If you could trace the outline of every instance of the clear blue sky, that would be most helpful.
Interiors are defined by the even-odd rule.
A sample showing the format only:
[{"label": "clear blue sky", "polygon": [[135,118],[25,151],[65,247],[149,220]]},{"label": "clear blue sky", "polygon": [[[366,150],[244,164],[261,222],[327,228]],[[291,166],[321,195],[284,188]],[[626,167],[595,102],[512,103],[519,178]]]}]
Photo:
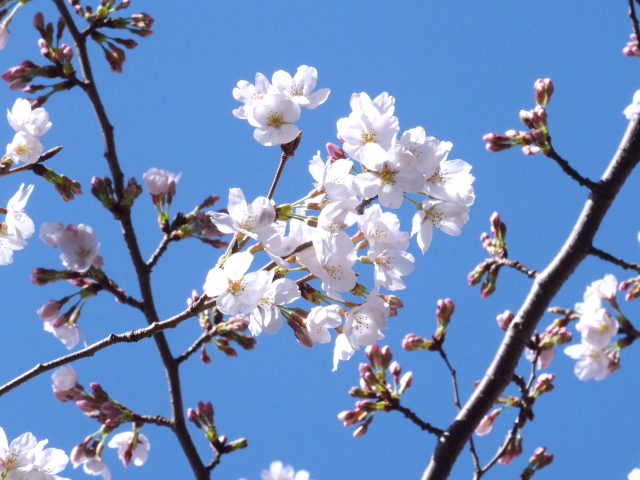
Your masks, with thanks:
[{"label": "clear blue sky", "polygon": [[[424,419],[444,429],[454,415],[449,377],[435,353],[402,353],[399,343],[406,333],[432,334],[436,299],[452,297],[457,305],[445,347],[457,370],[463,399],[485,371],[502,337],[494,317],[506,309],[517,310],[531,282],[512,270],[501,272],[497,293],[485,301],[466,282],[466,273],[485,258],[478,239],[496,210],[508,225],[509,256],[542,270],[565,240],[587,195],[545,156],[524,157],[517,150],[489,155],[480,137],[520,126],[517,112],[533,107],[532,83],[539,77],[552,77],[556,90],[547,113],[556,150],[585,175],[598,178],[614,152],[627,124],[621,113],[638,87],[639,59],[624,57],[621,52],[631,30],[625,2],[512,2],[379,1],[273,2],[165,2],[133,0],[129,11],[145,11],[155,18],[154,34],[130,52],[122,75],[111,74],[97,47],[92,50],[97,81],[114,128],[125,175],[140,178],[152,166],[182,173],[173,210],[189,211],[210,193],[225,198],[230,187],[241,187],[250,199],[266,194],[277,164],[278,149],[264,147],[252,139],[252,127],[230,114],[237,105],[230,92],[238,81],[282,69],[293,73],[302,63],[319,69],[319,86],[332,89],[328,102],[302,116],[303,143],[287,168],[275,198],[280,203],[300,197],[309,187],[308,160],[329,141],[335,141],[337,119],[349,115],[349,96],[354,92],[393,94],[402,131],[420,125],[431,135],[454,143],[450,158],[461,158],[473,165],[477,199],[462,235],[454,239],[438,232],[424,257],[413,244],[417,267],[401,295],[406,307],[390,322],[383,344],[389,344],[405,370],[414,371],[414,385],[402,399]],[[225,457],[212,476],[219,479],[256,478],[275,459],[309,471],[313,480],[420,478],[436,440],[394,413],[378,415],[366,436],[355,441],[335,416],[354,404],[346,391],[357,382],[361,352],[331,373],[332,347],[301,348],[285,326],[276,336],[259,336],[257,349],[231,360],[211,350],[212,364],[206,367],[195,358],[183,367],[185,405],[194,406],[200,399],[213,401],[219,431],[231,438],[248,437],[250,448]],[[507,467],[497,466],[486,479],[517,478],[532,451],[543,444],[557,459],[539,478],[621,479],[640,464],[638,350],[623,351],[621,371],[601,382],[580,382],[573,376],[573,361],[559,352],[549,371],[557,374],[556,389],[536,402],[536,418],[524,431],[524,455]],[[46,148],[62,144],[65,150],[48,166],[81,182],[86,194],[66,205],[46,183],[26,174],[2,179],[0,205],[7,201],[23,181],[36,183],[27,210],[38,226],[45,222],[86,223],[97,232],[107,273],[135,296],[137,291],[118,225],[89,193],[91,175],[108,175],[97,125],[86,98],[77,90],[55,96],[46,105],[54,126],[44,138]],[[36,364],[67,353],[60,343],[44,331],[35,311],[41,304],[72,292],[69,285],[31,286],[28,275],[33,267],[60,268],[57,252],[33,237],[11,266],[1,268],[4,312],[0,326],[4,357],[1,384]],[[118,345],[75,364],[82,384],[97,380],[112,396],[140,414],[169,414],[165,378],[152,340],[133,345]],[[44,375],[0,399],[0,423],[11,439],[28,430],[67,452],[97,427],[73,406],[53,401],[49,375]],[[174,243],[154,271],[153,283],[162,319],[182,310],[191,289],[199,289],[220,253],[195,242]],[[596,237],[596,246],[631,261],[639,262],[638,175],[632,176]],[[123,469],[113,451],[104,454],[115,479],[190,478],[191,472],[172,434],[148,425],[142,431],[151,441],[150,459],[144,467]],[[102,293],[87,305],[80,322],[89,344],[108,335],[144,326],[144,318]],[[37,34],[30,25],[33,14],[42,8],[48,21],[55,19],[51,2],[37,1],[23,7],[12,24],[10,41],[1,55],[3,71],[26,58],[38,61]],[[581,299],[584,286],[610,272],[622,279],[632,276],[595,259],[586,259],[553,303],[568,308]],[[161,237],[147,193],[138,199],[133,215],[145,255],[151,254]],[[491,434],[476,442],[483,462],[491,458],[514,418],[505,414]],[[195,319],[168,334],[174,353],[185,349],[199,334]],[[451,478],[471,478],[471,462],[465,450]],[[0,89],[0,107],[9,108],[20,94]],[[640,310],[632,303],[623,307],[633,322]],[[75,480],[85,477],[81,469],[64,473]],[[206,455],[207,443],[195,433],[195,440]],[[7,124],[2,131],[8,144],[13,134]],[[410,214],[405,212],[403,228],[408,231]]]}]

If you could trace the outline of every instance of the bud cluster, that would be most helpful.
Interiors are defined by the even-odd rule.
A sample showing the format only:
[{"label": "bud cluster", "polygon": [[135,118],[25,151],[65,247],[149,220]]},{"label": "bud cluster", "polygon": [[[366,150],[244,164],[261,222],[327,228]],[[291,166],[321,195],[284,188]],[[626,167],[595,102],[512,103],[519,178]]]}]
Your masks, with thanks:
[{"label": "bud cluster", "polygon": [[523,153],[526,155],[532,155],[539,152],[546,153],[552,148],[549,143],[550,139],[547,126],[547,119],[546,106],[550,100],[553,90],[553,85],[550,79],[538,79],[534,84],[535,99],[537,106],[531,110],[521,110],[519,115],[522,122],[530,131],[509,130],[503,135],[499,135],[494,133],[490,133],[483,136],[483,139],[486,143],[486,149],[491,152],[496,152],[508,149],[517,145],[522,146]]},{"label": "bud cluster", "polygon": [[482,298],[486,298],[494,292],[496,287],[496,283],[501,265],[494,260],[499,259],[504,259],[508,258],[507,246],[505,242],[506,232],[506,225],[502,222],[498,213],[494,212],[490,218],[492,238],[488,233],[483,232],[480,237],[483,248],[488,252],[491,258],[477,265],[473,271],[468,274],[467,279],[469,285],[473,286],[478,284],[484,280],[480,290]]},{"label": "bud cluster", "polygon": [[[413,384],[413,376],[411,372],[402,373],[402,369],[398,362],[392,361],[392,354],[388,346],[380,347],[376,344],[366,347],[365,354],[370,364],[359,364],[360,380],[360,387],[354,387],[348,392],[352,397],[363,399],[355,402],[354,410],[342,411],[337,418],[347,427],[360,423],[352,434],[356,439],[366,433],[376,411],[390,411],[399,405],[399,398]],[[392,377],[392,383],[387,383],[387,369]]]},{"label": "bud cluster", "polygon": [[227,438],[223,435],[219,436],[214,423],[214,410],[211,402],[203,402],[201,400],[195,410],[191,408],[187,409],[187,419],[196,425],[195,426],[204,432],[206,438],[211,444],[216,453],[219,455],[246,448],[249,444],[245,438],[241,438],[231,442],[227,442]]},{"label": "bud cluster", "polygon": [[638,42],[637,38],[635,34],[630,34],[630,40],[622,50],[623,54],[627,56],[640,56],[640,49],[638,46]]},{"label": "bud cluster", "polygon": [[539,447],[535,449],[533,454],[529,460],[529,463],[522,473],[520,477],[521,480],[527,480],[531,479],[536,472],[551,464],[554,458],[554,454],[548,454],[546,451],[546,447]]}]

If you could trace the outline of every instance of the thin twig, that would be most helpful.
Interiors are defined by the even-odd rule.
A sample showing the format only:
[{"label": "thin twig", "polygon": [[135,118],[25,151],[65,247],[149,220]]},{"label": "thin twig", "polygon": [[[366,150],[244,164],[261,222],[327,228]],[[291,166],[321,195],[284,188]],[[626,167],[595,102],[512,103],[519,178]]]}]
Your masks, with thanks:
[{"label": "thin twig", "polygon": [[[289,254],[285,257],[289,257],[298,253],[312,246],[313,242],[312,241],[308,241],[301,244],[296,248]],[[272,261],[260,269],[263,270],[271,270],[276,267],[278,267],[276,263]]]},{"label": "thin twig", "polygon": [[135,415],[134,422],[138,422],[148,424],[153,424],[166,427],[173,428],[173,425],[170,419],[159,415],[152,416],[140,415]]},{"label": "thin twig", "polygon": [[513,260],[505,258],[497,257],[492,258],[493,263],[503,266],[506,266],[514,269],[524,274],[528,277],[533,279],[539,274],[535,269],[530,269],[517,260]]},{"label": "thin twig", "polygon": [[[457,381],[457,372],[452,366],[448,359],[448,357],[441,344],[437,350],[449,370],[451,378],[454,397],[454,404],[459,412],[461,409],[461,405],[459,399],[459,391]],[[472,436],[469,440],[472,459],[474,466],[474,473],[480,471],[480,464],[474,441]]]},{"label": "thin twig", "polygon": [[167,249],[170,242],[177,240],[169,234],[165,234],[162,239],[160,243],[152,255],[146,263],[150,271],[153,268],[163,254]]},{"label": "thin twig", "polygon": [[410,420],[424,431],[426,431],[437,436],[441,436],[444,432],[444,431],[433,426],[427,422],[425,422],[418,417],[415,413],[408,408],[401,405],[397,399],[393,399],[397,401],[389,402],[391,410],[395,410],[401,412],[406,418]]},{"label": "thin twig", "polygon": [[591,246],[589,253],[590,255],[595,256],[603,260],[607,261],[624,269],[632,270],[640,274],[640,265],[634,263],[630,263],[623,260],[615,257],[610,254],[599,249],[595,247]]},{"label": "thin twig", "polygon": [[549,150],[543,153],[548,157],[554,160],[561,167],[564,172],[579,184],[588,188],[592,191],[598,188],[598,184],[587,178],[579,174],[575,169],[570,166],[569,162],[561,157],[551,146]]},{"label": "thin twig", "polygon": [[209,331],[204,331],[197,340],[180,355],[176,359],[176,363],[180,364],[188,359],[192,355],[204,344],[208,342],[212,338],[214,334]]},{"label": "thin twig", "polygon": [[280,160],[279,165],[274,178],[267,197],[270,201],[274,194],[280,178],[283,171],[286,163],[289,158],[293,156],[293,154],[289,154],[282,152]]},{"label": "thin twig", "polygon": [[170,328],[174,328],[184,321],[195,316],[200,312],[215,305],[215,300],[210,300],[205,297],[201,297],[201,299],[184,311],[164,321],[156,323],[144,328],[130,331],[120,334],[113,334],[83,349],[78,351],[36,366],[0,387],[0,397],[31,379],[53,369],[70,363],[80,359],[93,356],[97,352],[111,345],[122,343],[134,343],[146,338],[149,338],[158,333]]}]

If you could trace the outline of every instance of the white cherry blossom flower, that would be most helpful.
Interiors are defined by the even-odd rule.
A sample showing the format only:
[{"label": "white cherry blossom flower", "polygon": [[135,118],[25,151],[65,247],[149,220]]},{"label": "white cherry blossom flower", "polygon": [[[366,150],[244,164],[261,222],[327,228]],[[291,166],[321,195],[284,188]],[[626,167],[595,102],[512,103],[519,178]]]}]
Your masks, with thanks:
[{"label": "white cherry blossom flower", "polygon": [[30,134],[34,137],[38,137],[43,135],[50,129],[52,125],[49,121],[49,116],[45,109],[40,107],[32,110],[31,104],[28,100],[19,98],[15,102],[11,111],[7,111],[7,119],[12,128],[17,132],[22,132]]},{"label": "white cherry blossom flower", "polygon": [[369,244],[373,247],[384,249],[398,248],[405,251],[409,245],[409,236],[408,232],[400,231],[400,222],[398,218],[394,213],[388,212],[383,212],[381,208],[377,203],[367,208],[359,220],[359,226]]},{"label": "white cherry blossom flower", "polygon": [[271,463],[269,470],[263,470],[261,473],[261,480],[309,480],[309,472],[304,470],[300,470],[296,473],[291,465],[285,465],[280,461],[275,461]]},{"label": "white cherry blossom flower", "polygon": [[247,118],[250,124],[256,128],[254,132],[254,138],[264,145],[269,146],[288,143],[292,141],[297,137],[299,130],[293,123],[299,119],[300,115],[300,107],[295,102],[288,98],[283,94],[270,94],[265,97],[263,101],[255,105],[252,109]]},{"label": "white cherry blossom flower", "polygon": [[320,154],[320,150],[310,162],[309,171],[317,183],[317,187],[322,187],[327,195],[333,200],[345,200],[354,196],[353,184],[354,176],[349,173],[353,166],[353,162],[345,159],[340,159],[333,161],[330,159],[323,163]]},{"label": "white cherry blossom flower", "polygon": [[71,454],[72,463],[75,469],[81,464],[85,473],[94,476],[102,476],[102,480],[111,480],[111,474],[106,464],[101,457],[93,456],[95,457],[89,457],[82,455],[78,460],[74,454],[75,449],[76,451],[77,445]]},{"label": "white cherry blossom flower", "polygon": [[16,133],[11,143],[7,145],[6,154],[12,161],[14,163],[23,162],[29,164],[33,164],[37,162],[43,150],[43,146],[40,140],[36,137],[27,132],[20,131]]},{"label": "white cherry blossom flower", "polygon": [[49,322],[43,322],[44,330],[53,334],[55,338],[61,341],[68,350],[73,349],[78,344],[80,337],[80,331],[75,322],[73,323],[68,322],[63,324],[60,326],[54,326]]},{"label": "white cherry blossom flower", "polygon": [[336,328],[340,326],[342,322],[344,311],[339,305],[330,305],[325,307],[319,306],[310,310],[305,322],[309,335],[313,342],[324,344],[331,340],[331,336],[328,330],[330,328]]},{"label": "white cherry blossom flower", "polygon": [[347,339],[354,350],[359,350],[360,345],[365,346],[373,345],[378,340],[385,337],[381,332],[384,328],[390,313],[390,308],[377,294],[377,288],[375,288],[363,304],[354,308],[348,312],[343,329],[344,334]]},{"label": "white cherry blossom flower", "polygon": [[416,168],[422,173],[426,174],[427,178],[431,177],[442,161],[445,160],[452,147],[450,142],[440,141],[434,137],[427,137],[425,130],[421,127],[417,127],[404,132],[398,141],[403,147],[413,154]]},{"label": "white cherry blossom flower", "polygon": [[590,303],[597,304],[596,300],[590,298],[595,295],[598,298],[604,300],[609,300],[615,298],[618,288],[618,282],[615,276],[611,274],[607,274],[604,278],[593,282],[586,289],[584,296],[585,302]]},{"label": "white cherry blossom flower", "polygon": [[253,336],[259,335],[263,330],[269,334],[274,334],[282,326],[283,322],[282,314],[278,306],[288,304],[300,298],[300,292],[298,286],[293,280],[286,278],[281,278],[271,283],[263,294],[260,302],[257,307],[253,310],[250,316],[249,330]]},{"label": "white cherry blossom flower", "polygon": [[58,244],[58,240],[64,229],[63,223],[59,222],[49,223],[45,222],[41,227],[39,234],[39,238],[46,244],[52,247],[57,248]]},{"label": "white cherry blossom flower", "polygon": [[640,470],[639,468],[635,468],[630,472],[628,476],[628,480],[640,480]]},{"label": "white cherry blossom flower", "polygon": [[247,119],[250,112],[255,105],[261,103],[268,94],[279,93],[278,89],[272,86],[263,74],[257,73],[255,77],[255,85],[243,80],[238,82],[237,87],[233,89],[233,95],[235,99],[243,103],[245,105],[233,110],[233,114],[236,118]]},{"label": "white cherry blossom flower", "polygon": [[623,113],[627,119],[631,120],[634,116],[640,113],[640,90],[638,90],[634,93],[632,103],[624,109]]},{"label": "white cherry blossom flower", "polygon": [[394,112],[394,108],[395,98],[386,92],[382,93],[372,100],[367,93],[362,92],[362,93],[353,93],[350,100],[350,106],[353,112],[360,112],[362,105],[369,104],[376,108],[381,115],[391,116]]},{"label": "white cherry blossom flower", "polygon": [[154,196],[158,196],[168,194],[175,195],[176,185],[181,177],[182,173],[177,174],[160,169],[152,168],[143,174],[143,180],[149,193]]},{"label": "white cherry blossom flower", "polygon": [[[544,369],[548,367],[551,363],[555,355],[555,350],[552,345],[552,347],[542,349],[538,358],[536,365],[537,369]],[[525,348],[525,358],[531,362],[535,357],[535,352],[529,348]]]},{"label": "white cherry blossom flower", "polygon": [[374,285],[379,286],[383,286],[391,291],[400,290],[406,288],[405,282],[399,277],[409,275],[415,268],[413,255],[397,248],[380,251],[373,248],[368,251],[368,258],[373,262],[374,268]]},{"label": "white cherry blossom flower", "polygon": [[358,109],[353,112],[347,117],[339,119],[337,123],[338,136],[344,141],[343,148],[350,156],[362,162],[362,150],[364,146],[372,143],[378,145],[385,151],[389,150],[393,144],[396,135],[399,131],[398,119],[393,116],[381,114],[377,106],[372,103],[361,103]]},{"label": "white cherry blossom flower", "polygon": [[432,239],[433,231],[433,226],[452,236],[456,236],[460,234],[462,228],[469,218],[468,214],[469,208],[461,204],[445,201],[428,199],[423,201],[421,207],[413,218],[411,236],[417,235],[417,242],[423,254],[429,247]]},{"label": "white cherry blossom flower", "polygon": [[426,193],[434,198],[458,203],[467,207],[472,205],[475,200],[474,188],[471,186],[475,179],[470,173],[472,166],[462,160],[443,160],[432,174],[426,181],[425,188]]},{"label": "white cherry blossom flower", "polygon": [[618,322],[611,316],[607,310],[602,308],[583,313],[576,325],[576,329],[582,334],[582,342],[591,346],[595,349],[599,349],[603,348],[609,344],[613,336],[617,334],[618,330]]},{"label": "white cherry blossom flower", "polygon": [[[133,461],[134,465],[141,466],[145,463],[148,458],[148,452],[150,449],[150,445],[146,436],[140,433],[137,434],[135,444],[132,444],[134,436],[133,432],[128,431],[117,434],[108,442],[108,447],[117,449],[118,456],[123,463],[128,466],[129,461]],[[131,455],[128,460],[124,457],[127,450],[131,450]]]},{"label": "white cherry blossom flower", "polygon": [[59,368],[52,374],[53,386],[54,390],[65,391],[71,390],[76,387],[77,383],[77,374],[72,366],[64,366]]},{"label": "white cherry blossom flower", "polygon": [[[18,478],[26,480],[69,480],[55,475],[65,469],[70,459],[63,450],[54,448],[42,449],[47,442],[47,439],[38,443],[34,449],[30,451],[28,455],[31,464],[28,468],[23,466],[24,473]],[[11,475],[8,475],[7,480],[11,480]]]},{"label": "white cherry blossom flower", "polygon": [[226,315],[236,315],[240,313],[250,314],[261,301],[264,293],[271,282],[273,275],[273,271],[261,271],[245,274],[252,262],[254,256],[247,252],[232,254],[226,261],[223,268],[217,266],[209,271],[203,289],[205,294],[212,298],[217,298],[217,308]]},{"label": "white cherry blossom flower", "polygon": [[263,240],[267,239],[276,233],[273,224],[276,218],[276,214],[273,202],[265,197],[259,197],[250,204],[247,204],[245,197],[241,189],[237,188],[233,188],[229,190],[228,213],[212,212],[207,212],[212,221],[218,228],[221,232],[226,234],[240,232],[255,239]]},{"label": "white cherry blossom flower", "polygon": [[351,268],[355,262],[355,256],[352,251],[347,255],[331,253],[330,249],[331,241],[326,238],[316,238],[314,241],[314,247],[307,248],[297,254],[299,261],[314,275],[320,279],[323,289],[329,297],[342,301],[342,298],[338,292],[345,292],[350,290],[356,285],[356,274]]},{"label": "white cherry blossom flower", "polygon": [[383,206],[390,208],[399,208],[402,203],[404,191],[415,193],[421,190],[424,184],[424,176],[413,166],[413,155],[397,143],[387,151],[375,144],[368,144],[360,150],[360,161],[367,171],[356,176],[354,182],[356,192],[365,199],[370,199],[377,195],[380,202]]},{"label": "white cherry blossom flower", "polygon": [[333,367],[332,371],[336,371],[338,366],[338,361],[346,361],[350,359],[355,352],[356,349],[352,347],[352,345],[344,334],[339,334],[336,338],[335,342],[333,358]]},{"label": "white cherry blossom flower", "polygon": [[31,237],[35,231],[35,227],[33,222],[24,211],[28,199],[34,187],[33,184],[24,189],[24,184],[21,184],[20,188],[16,194],[8,201],[6,221],[9,235],[15,236],[25,245],[24,239]]},{"label": "white cherry blossom flower", "polygon": [[578,360],[574,368],[574,372],[580,380],[585,381],[590,379],[601,380],[605,378],[608,372],[609,359],[602,350],[594,348],[590,345],[582,343],[568,346],[564,349],[564,353],[573,359]]},{"label": "white cherry blossom flower", "polygon": [[13,261],[13,251],[22,249],[23,247],[18,238],[13,236],[7,235],[2,233],[0,228],[0,266],[10,265]]},{"label": "white cherry blossom flower", "polygon": [[284,71],[280,70],[274,73],[272,79],[272,84],[281,92],[300,106],[310,109],[314,109],[319,105],[325,102],[330,92],[329,88],[324,88],[314,92],[313,91],[317,83],[317,70],[313,67],[303,65],[298,68],[293,79],[290,74]]},{"label": "white cherry blossom flower", "polygon": [[15,439],[9,444],[4,430],[0,427],[0,472],[9,472],[10,476],[12,471],[23,467],[27,467],[30,463],[28,455],[30,451],[36,448],[37,442],[36,438],[29,432],[23,434]]},{"label": "white cherry blossom flower", "polygon": [[96,237],[92,228],[84,224],[80,224],[76,227],[70,224],[62,230],[57,238],[57,246],[62,253],[60,257],[65,267],[78,272],[86,272],[92,265],[97,256],[100,245],[100,242],[96,243]]}]

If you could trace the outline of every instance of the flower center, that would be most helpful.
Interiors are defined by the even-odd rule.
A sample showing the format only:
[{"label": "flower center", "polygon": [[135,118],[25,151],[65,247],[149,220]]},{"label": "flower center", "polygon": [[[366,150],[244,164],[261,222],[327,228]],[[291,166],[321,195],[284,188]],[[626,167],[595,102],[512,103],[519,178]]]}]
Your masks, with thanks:
[{"label": "flower center", "polygon": [[375,260],[376,265],[385,270],[389,271],[393,270],[393,267],[391,266],[390,259],[388,256],[378,255]]},{"label": "flower center", "polygon": [[397,172],[389,167],[389,166],[385,164],[381,172],[378,173],[379,176],[382,182],[386,184],[395,185],[396,181],[395,176]]},{"label": "flower center", "polygon": [[298,85],[292,85],[291,90],[291,94],[294,96],[304,96],[305,94],[305,88]]},{"label": "flower center", "polygon": [[283,116],[281,113],[277,112],[270,111],[268,115],[267,116],[267,123],[268,125],[273,127],[277,127],[281,126],[284,122]]},{"label": "flower center", "polygon": [[24,142],[26,143],[21,143],[15,146],[14,151],[16,154],[20,155],[24,155],[31,152],[31,148],[29,144],[30,143]]},{"label": "flower center", "polygon": [[361,133],[361,137],[364,143],[369,143],[374,142],[376,137],[376,133],[375,129],[369,129],[371,130],[363,131]]},{"label": "flower center", "polygon": [[241,295],[244,290],[245,290],[246,284],[243,280],[244,279],[240,279],[238,280],[230,281],[228,291],[235,296]]},{"label": "flower center", "polygon": [[354,319],[354,327],[360,334],[364,331],[369,329],[368,318],[366,315],[356,315]]},{"label": "flower center", "polygon": [[438,182],[445,182],[445,181],[444,177],[447,175],[447,171],[443,171],[440,167],[437,167],[434,173],[430,178],[429,180],[431,181]]},{"label": "flower center", "polygon": [[431,221],[434,226],[436,226],[441,223],[445,217],[445,215],[441,212],[432,209],[424,213],[426,213],[426,218],[427,218]]},{"label": "flower center", "polygon": [[75,255],[79,257],[80,258],[88,258],[91,252],[91,249],[87,249],[86,247],[82,246],[79,247],[79,248],[75,250]]}]

